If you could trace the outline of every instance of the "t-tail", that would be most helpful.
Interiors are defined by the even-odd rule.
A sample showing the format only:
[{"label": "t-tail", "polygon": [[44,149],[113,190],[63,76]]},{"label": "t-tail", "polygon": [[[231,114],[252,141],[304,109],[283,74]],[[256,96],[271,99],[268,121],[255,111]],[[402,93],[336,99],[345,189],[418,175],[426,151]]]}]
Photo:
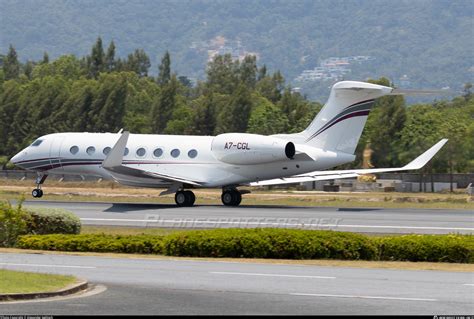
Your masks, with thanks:
[{"label": "t-tail", "polygon": [[332,88],[329,98],[327,102],[308,127],[302,132],[298,134],[303,140],[305,144],[322,149],[350,154],[354,154],[356,148],[371,109],[375,102],[375,99],[392,93],[393,88],[364,82],[347,81],[343,81],[335,84]]}]

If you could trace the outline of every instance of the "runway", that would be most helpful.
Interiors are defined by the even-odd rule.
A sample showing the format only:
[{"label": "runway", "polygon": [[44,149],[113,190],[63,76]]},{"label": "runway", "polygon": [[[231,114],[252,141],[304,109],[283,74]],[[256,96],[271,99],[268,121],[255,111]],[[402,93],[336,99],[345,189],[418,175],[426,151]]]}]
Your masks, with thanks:
[{"label": "runway", "polygon": [[474,211],[468,210],[361,208],[305,207],[273,206],[249,206],[229,207],[221,205],[199,205],[192,207],[178,207],[174,205],[157,204],[70,202],[42,201],[25,201],[24,206],[61,208],[71,211],[79,217],[84,225],[108,225],[145,227],[196,228],[237,228],[264,227],[306,229],[325,229],[366,233],[395,233],[442,234],[453,233],[474,234]]},{"label": "runway", "polygon": [[361,314],[468,314],[474,312],[474,277],[473,273],[433,271],[417,271],[331,267],[210,261],[201,261],[177,259],[133,259],[89,256],[18,254],[2,253],[0,257],[0,268],[74,275],[86,279],[91,283],[105,285],[107,290],[93,296],[44,302],[0,303],[0,314],[71,315],[104,314],[113,315],[136,314],[327,314]]}]

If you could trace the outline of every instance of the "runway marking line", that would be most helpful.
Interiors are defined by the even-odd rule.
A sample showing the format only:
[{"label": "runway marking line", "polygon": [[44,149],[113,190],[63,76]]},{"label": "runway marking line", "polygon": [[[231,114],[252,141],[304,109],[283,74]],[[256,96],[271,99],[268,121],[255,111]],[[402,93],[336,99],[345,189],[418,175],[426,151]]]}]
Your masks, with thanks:
[{"label": "runway marking line", "polygon": [[86,266],[66,265],[57,265],[37,264],[26,264],[6,263],[0,263],[0,265],[9,266],[21,266],[40,267],[47,267],[66,268],[72,268],[91,269],[96,269],[97,267],[90,266]]},{"label": "runway marking line", "polygon": [[464,286],[474,286],[474,284],[464,284]]},{"label": "runway marking line", "polygon": [[299,296],[323,297],[345,298],[371,299],[393,300],[406,301],[425,301],[430,302],[437,301],[437,299],[415,298],[394,297],[376,296],[369,296],[347,295],[343,295],[321,294],[299,293],[290,293],[290,295]]},{"label": "runway marking line", "polygon": [[[397,229],[408,229],[431,230],[455,230],[474,231],[474,228],[451,227],[421,226],[401,226],[396,225],[392,226],[382,225],[352,225],[330,224],[325,224],[323,225],[315,225],[319,228],[327,228],[331,227],[338,228],[374,228]],[[263,225],[286,226],[307,226],[311,229],[312,224],[296,223],[277,223],[255,222],[246,222],[240,221],[236,222],[228,221],[205,221],[195,220],[190,222],[194,224],[230,224],[253,225]],[[121,222],[136,222],[159,223],[171,223],[175,224],[181,222],[181,220],[165,220],[143,219],[123,219],[101,218],[80,218],[81,221],[98,221]],[[184,220],[183,221],[188,222],[189,221]]]},{"label": "runway marking line", "polygon": [[232,275],[253,276],[274,277],[279,277],[298,278],[302,278],[321,279],[336,279],[336,277],[323,276],[319,276],[299,275],[294,275],[274,274],[254,273],[248,273],[228,272],[208,272],[212,274],[225,275]]}]

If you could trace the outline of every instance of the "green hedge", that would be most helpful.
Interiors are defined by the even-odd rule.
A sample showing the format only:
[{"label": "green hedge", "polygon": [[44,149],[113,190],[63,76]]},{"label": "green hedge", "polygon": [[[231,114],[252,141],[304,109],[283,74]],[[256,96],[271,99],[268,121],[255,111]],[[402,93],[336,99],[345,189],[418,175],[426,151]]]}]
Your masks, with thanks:
[{"label": "green hedge", "polygon": [[65,210],[61,209],[39,208],[25,208],[26,212],[32,217],[28,219],[28,232],[34,234],[79,234],[81,229],[81,223],[79,218],[75,215]]},{"label": "green hedge", "polygon": [[474,235],[416,235],[381,237],[374,237],[358,234],[340,232],[275,229],[220,229],[218,230],[207,230],[178,232],[163,236],[149,235],[125,236],[100,234],[86,235],[29,235],[21,236],[16,247],[28,249],[131,253],[160,254],[172,256],[266,258],[285,259],[323,259],[417,261],[474,263]]},{"label": "green hedge", "polygon": [[312,231],[277,229],[219,229],[210,231],[194,231],[175,233],[166,236],[163,241],[163,253],[167,255],[180,256],[215,257],[279,258],[290,259],[311,259],[322,258],[345,259],[362,259],[371,260],[377,256],[377,246],[366,236],[357,234],[326,231]]},{"label": "green hedge", "polygon": [[379,260],[422,261],[448,262],[469,263],[474,263],[474,235],[403,235],[405,236],[383,237],[379,239]]},{"label": "green hedge", "polygon": [[31,235],[21,236],[17,242],[17,247],[27,249],[66,251],[91,252],[104,252],[127,253],[160,254],[162,251],[162,237],[153,235],[144,235],[126,236],[116,235],[94,234],[70,235],[52,234],[50,235]]}]

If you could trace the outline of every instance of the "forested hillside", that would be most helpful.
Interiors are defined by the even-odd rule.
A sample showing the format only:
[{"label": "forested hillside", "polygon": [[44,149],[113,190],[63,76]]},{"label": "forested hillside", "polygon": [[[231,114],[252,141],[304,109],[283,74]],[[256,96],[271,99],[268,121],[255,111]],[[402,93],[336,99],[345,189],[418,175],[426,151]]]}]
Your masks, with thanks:
[{"label": "forested hillside", "polygon": [[[346,79],[362,80],[384,76],[396,83],[404,74],[409,78],[411,87],[440,88],[448,86],[454,90],[461,90],[464,83],[472,81],[474,73],[474,39],[473,29],[474,5],[471,0],[438,1],[424,0],[378,1],[334,0],[321,1],[307,0],[290,1],[278,0],[252,1],[231,0],[127,1],[123,0],[107,1],[82,0],[72,1],[46,0],[0,0],[1,8],[0,15],[2,23],[0,51],[5,54],[10,43],[17,49],[23,61],[40,59],[45,51],[54,59],[68,52],[80,56],[87,54],[91,43],[100,35],[106,42],[113,40],[120,45],[116,55],[123,57],[137,48],[142,48],[149,54],[152,67],[150,71],[155,76],[162,56],[167,49],[173,56],[175,69],[190,78],[203,80],[206,76],[205,69],[210,50],[229,50],[237,54],[248,52],[257,54],[259,63],[266,64],[269,70],[280,70],[290,83],[302,70],[315,68],[321,60],[333,56],[372,56],[374,60],[359,67],[354,67]],[[330,84],[318,82],[309,90],[311,96],[319,100]]]},{"label": "forested hillside", "polygon": [[[269,72],[265,66],[257,63],[255,56],[246,56],[241,63],[228,55],[218,55],[207,65],[205,80],[192,85],[187,77],[175,72],[173,56],[166,52],[160,60],[158,76],[150,76],[150,59],[144,50],[136,49],[122,58],[116,56],[115,51],[121,45],[111,42],[105,45],[99,37],[86,56],[63,55],[54,60],[45,55],[37,61],[21,63],[15,48],[11,46],[1,63],[0,76],[0,155],[4,156],[3,163],[39,136],[50,133],[71,131],[116,132],[123,127],[133,133],[153,133],[211,135],[227,132],[247,132],[265,134],[302,131],[310,122],[321,108],[321,104],[310,101],[300,94],[292,91],[279,71]],[[474,102],[472,96],[472,86],[465,85],[464,94],[450,101],[442,101],[431,104],[420,104],[407,107],[403,98],[390,96],[379,99],[370,115],[358,148],[357,156],[369,141],[374,151],[374,163],[377,167],[401,165],[412,159],[444,136],[451,140],[429,169],[440,172],[452,171],[463,172],[474,170]],[[372,82],[391,85],[385,77]]]}]

